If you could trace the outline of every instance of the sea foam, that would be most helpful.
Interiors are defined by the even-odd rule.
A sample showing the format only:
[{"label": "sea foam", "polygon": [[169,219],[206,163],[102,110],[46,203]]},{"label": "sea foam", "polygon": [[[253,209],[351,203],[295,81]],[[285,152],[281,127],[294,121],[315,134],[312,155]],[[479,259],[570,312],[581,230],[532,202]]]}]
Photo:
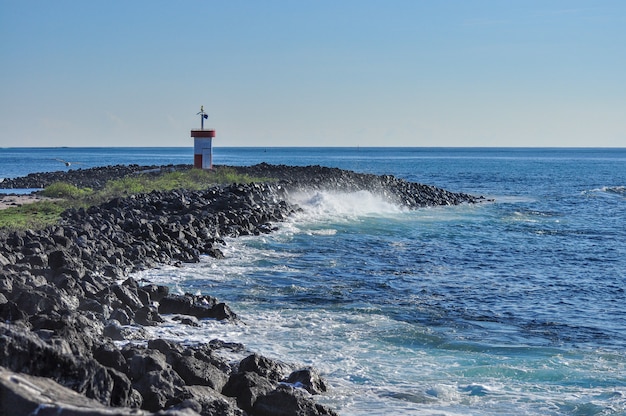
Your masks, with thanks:
[{"label": "sea foam", "polygon": [[384,199],[383,197],[372,193],[368,191],[346,192],[320,191],[302,192],[294,193],[291,197],[291,202],[298,204],[304,211],[304,215],[313,219],[314,217],[323,218],[340,218],[353,219],[361,216],[384,215],[392,215],[405,211],[405,209]]}]

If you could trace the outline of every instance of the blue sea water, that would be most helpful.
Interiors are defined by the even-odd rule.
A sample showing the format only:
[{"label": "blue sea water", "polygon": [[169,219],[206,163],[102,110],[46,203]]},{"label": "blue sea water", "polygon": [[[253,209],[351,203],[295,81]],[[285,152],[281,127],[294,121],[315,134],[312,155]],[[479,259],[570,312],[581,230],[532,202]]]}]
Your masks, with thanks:
[{"label": "blue sea water", "polygon": [[[426,148],[214,148],[214,164],[245,165],[263,162],[298,165],[317,164],[379,174],[390,174],[406,179],[494,199],[488,203],[407,211],[366,192],[343,194],[327,192],[291,195],[305,209],[302,214],[281,225],[275,234],[227,240],[224,260],[205,258],[199,263],[178,268],[168,267],[138,273],[136,277],[171,286],[173,290],[211,294],[230,304],[247,325],[226,325],[206,320],[198,330],[167,323],[153,330],[153,334],[193,342],[217,338],[240,342],[263,355],[318,368],[331,387],[319,400],[347,415],[626,415],[626,149]],[[68,169],[55,158],[83,163],[69,168],[121,163],[157,164],[192,163],[192,148],[121,148],[69,149],[0,149],[0,177],[20,176],[32,171]]]}]

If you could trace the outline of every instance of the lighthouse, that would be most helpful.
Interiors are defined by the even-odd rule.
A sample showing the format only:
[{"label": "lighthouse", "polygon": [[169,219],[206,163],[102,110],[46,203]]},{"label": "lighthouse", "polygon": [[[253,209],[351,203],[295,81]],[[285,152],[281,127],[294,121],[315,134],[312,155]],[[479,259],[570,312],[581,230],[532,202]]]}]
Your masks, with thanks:
[{"label": "lighthouse", "polygon": [[201,110],[196,114],[201,116],[201,130],[191,130],[191,135],[194,139],[194,168],[203,169],[212,169],[212,140],[215,136],[215,130],[209,129],[204,130],[204,120],[208,118],[208,116],[204,111],[203,106],[201,106]]}]

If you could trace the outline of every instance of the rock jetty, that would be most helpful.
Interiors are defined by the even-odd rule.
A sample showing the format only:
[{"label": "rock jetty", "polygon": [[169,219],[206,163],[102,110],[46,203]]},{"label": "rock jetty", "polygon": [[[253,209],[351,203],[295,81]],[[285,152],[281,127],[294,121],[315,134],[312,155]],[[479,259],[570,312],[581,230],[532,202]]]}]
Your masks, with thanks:
[{"label": "rock jetty", "polygon": [[[239,415],[335,415],[333,410],[316,403],[314,397],[326,391],[326,385],[313,368],[300,368],[249,352],[243,345],[214,340],[196,345],[181,345],[165,339],[149,339],[144,327],[161,325],[165,316],[175,316],[182,325],[197,325],[201,319],[216,319],[227,325],[242,325],[234,310],[209,294],[173,294],[168,287],[135,281],[130,273],[164,264],[196,262],[204,255],[221,258],[224,238],[268,233],[301,208],[289,202],[289,193],[302,189],[365,190],[382,194],[393,201],[412,208],[477,202],[482,199],[409,182],[389,176],[378,176],[322,167],[293,167],[262,164],[235,168],[242,173],[279,180],[258,183],[218,186],[202,191],[174,190],[117,198],[95,207],[67,210],[58,224],[42,230],[0,232],[0,415]],[[59,180],[95,188],[108,180],[141,171],[156,172],[166,169],[187,169],[191,167],[126,167],[114,166],[26,177],[3,182],[0,187],[38,188]],[[244,358],[239,361],[225,358],[234,354]]]},{"label": "rock jetty", "polygon": [[6,178],[0,182],[0,189],[39,189],[44,188],[53,183],[61,181],[70,183],[81,188],[89,188],[97,190],[102,189],[108,180],[120,179],[129,175],[142,173],[146,174],[157,174],[164,171],[187,170],[192,167],[189,165],[144,166],[142,165],[130,164],[132,165],[116,165],[90,168],[88,169],[71,169],[66,171],[40,172],[31,173],[24,177],[10,178]]}]

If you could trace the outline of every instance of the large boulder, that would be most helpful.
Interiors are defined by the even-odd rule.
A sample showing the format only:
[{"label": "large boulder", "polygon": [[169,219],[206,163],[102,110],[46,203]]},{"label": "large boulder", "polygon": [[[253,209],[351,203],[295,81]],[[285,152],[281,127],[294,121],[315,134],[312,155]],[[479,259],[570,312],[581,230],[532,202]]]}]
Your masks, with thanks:
[{"label": "large boulder", "polygon": [[292,369],[290,366],[284,363],[274,360],[268,358],[255,353],[250,355],[242,360],[241,360],[238,371],[241,373],[252,372],[257,374],[273,382],[279,382],[283,380],[286,374],[288,374]]},{"label": "large boulder", "polygon": [[143,398],[142,408],[151,411],[155,412],[169,407],[178,404],[184,400],[184,389],[185,383],[175,371],[170,368],[165,369],[150,371],[145,374],[138,380],[133,383],[134,388],[140,393]]},{"label": "large boulder", "polygon": [[231,375],[228,381],[222,390],[223,395],[235,398],[238,406],[247,412],[252,412],[253,407],[258,398],[271,392],[275,387],[274,383],[254,372],[249,372],[241,373],[240,372]]},{"label": "large boulder", "polygon": [[220,394],[210,387],[193,385],[193,386],[185,386],[183,395],[184,399],[181,403],[171,409],[190,409],[204,416],[245,416],[246,414],[242,409],[238,408],[235,401]]},{"label": "large boulder", "polygon": [[0,365],[12,371],[24,373],[49,378],[64,386],[95,400],[105,405],[130,406],[136,405],[136,397],[132,392],[130,381],[126,376],[114,370],[103,366],[93,359],[79,356],[73,354],[67,342],[57,342],[52,338],[49,344],[34,333],[17,327],[12,327],[0,322]]},{"label": "large boulder", "polygon": [[200,319],[209,318],[220,320],[236,320],[237,316],[226,304],[217,302],[216,299],[210,296],[205,296],[193,295],[188,293],[183,295],[168,295],[162,298],[159,304],[158,312],[162,314],[177,314],[193,316]]},{"label": "large boulder", "polygon": [[174,361],[173,366],[174,370],[183,378],[187,385],[195,385],[208,386],[217,391],[221,391],[228,379],[227,375],[211,363],[201,360],[192,356],[180,356]]},{"label": "large boulder", "polygon": [[0,414],[5,415],[79,416],[145,416],[149,413],[126,407],[113,408],[105,406],[97,400],[91,399],[63,386],[49,378],[33,376],[14,372],[0,366]]},{"label": "large boulder", "polygon": [[330,409],[314,402],[308,394],[302,390],[285,385],[281,385],[276,389],[259,397],[255,402],[251,413],[255,416],[338,416],[337,413]]},{"label": "large boulder", "polygon": [[317,372],[312,368],[306,368],[292,372],[285,382],[299,388],[303,388],[313,395],[322,393],[327,391],[327,386]]}]

